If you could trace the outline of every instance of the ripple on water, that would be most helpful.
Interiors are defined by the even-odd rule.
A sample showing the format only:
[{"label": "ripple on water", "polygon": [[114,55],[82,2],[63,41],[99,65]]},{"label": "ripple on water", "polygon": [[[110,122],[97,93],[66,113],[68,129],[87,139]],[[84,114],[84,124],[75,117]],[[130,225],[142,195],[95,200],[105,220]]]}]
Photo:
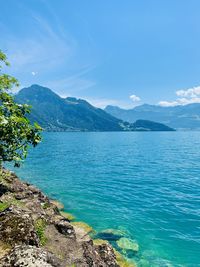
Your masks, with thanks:
[{"label": "ripple on water", "polygon": [[200,235],[200,176],[200,148],[199,132],[170,132],[168,133],[45,133],[43,143],[30,153],[29,157],[23,167],[16,171],[20,176],[37,185],[51,196],[62,201],[67,209],[79,219],[92,225],[98,232],[107,229],[118,229],[123,226],[129,233],[126,237],[132,240],[137,240],[140,250],[132,256],[140,267],[150,266],[157,267],[181,266],[188,267],[199,267]]}]

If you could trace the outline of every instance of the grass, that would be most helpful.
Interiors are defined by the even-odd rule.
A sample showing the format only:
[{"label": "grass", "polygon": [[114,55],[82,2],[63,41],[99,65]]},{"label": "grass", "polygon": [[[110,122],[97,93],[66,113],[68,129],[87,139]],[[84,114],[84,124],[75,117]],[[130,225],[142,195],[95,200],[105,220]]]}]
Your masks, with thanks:
[{"label": "grass", "polygon": [[41,219],[37,219],[39,220],[36,220],[35,225],[35,229],[40,241],[40,243],[43,247],[45,245],[47,241],[47,237],[45,235],[46,224],[45,220]]},{"label": "grass", "polygon": [[5,202],[0,202],[0,212],[2,212],[6,209],[11,205],[15,205],[16,206],[21,207],[25,204],[23,203],[19,200],[18,200],[13,197],[11,197],[11,198],[4,201]]}]

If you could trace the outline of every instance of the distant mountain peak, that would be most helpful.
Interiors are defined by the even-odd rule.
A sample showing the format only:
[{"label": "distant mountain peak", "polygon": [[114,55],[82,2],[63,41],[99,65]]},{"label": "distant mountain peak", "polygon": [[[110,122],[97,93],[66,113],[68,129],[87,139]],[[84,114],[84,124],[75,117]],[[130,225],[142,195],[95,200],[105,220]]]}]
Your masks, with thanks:
[{"label": "distant mountain peak", "polygon": [[24,92],[28,94],[29,93],[39,93],[37,92],[42,93],[48,93],[56,95],[56,93],[52,91],[52,90],[47,87],[41,86],[37,84],[33,84],[29,87],[26,87],[20,90],[19,93],[23,93],[21,92],[25,93]]},{"label": "distant mountain peak", "polygon": [[155,121],[160,123],[165,124],[173,128],[183,130],[200,130],[200,103],[193,103],[195,104],[181,105],[170,107],[163,107],[158,105],[154,105],[144,104],[131,109],[124,109],[114,106],[106,106],[105,111],[118,118],[133,124],[137,120],[146,120]]}]

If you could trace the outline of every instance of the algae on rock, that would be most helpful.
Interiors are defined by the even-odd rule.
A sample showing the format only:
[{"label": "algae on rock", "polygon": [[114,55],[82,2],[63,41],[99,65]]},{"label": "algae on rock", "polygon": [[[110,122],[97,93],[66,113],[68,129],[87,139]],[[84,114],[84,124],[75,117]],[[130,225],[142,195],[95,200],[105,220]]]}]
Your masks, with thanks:
[{"label": "algae on rock", "polygon": [[122,249],[123,250],[130,250],[134,252],[138,252],[139,248],[139,245],[136,243],[137,242],[128,238],[123,237],[121,238],[117,241],[117,243],[118,247]]},{"label": "algae on rock", "polygon": [[74,216],[70,213],[64,211],[60,211],[60,214],[64,217],[70,221],[71,221],[75,220],[75,216]]}]

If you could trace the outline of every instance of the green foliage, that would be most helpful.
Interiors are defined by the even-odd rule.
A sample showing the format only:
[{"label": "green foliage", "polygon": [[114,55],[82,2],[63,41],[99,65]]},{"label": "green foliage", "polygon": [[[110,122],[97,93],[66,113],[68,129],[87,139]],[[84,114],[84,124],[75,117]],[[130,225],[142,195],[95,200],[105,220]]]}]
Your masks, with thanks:
[{"label": "green foliage", "polygon": [[0,50],[0,167],[3,162],[9,161],[13,161],[16,167],[19,167],[22,160],[26,158],[28,149],[30,145],[35,147],[41,140],[41,127],[36,123],[32,126],[26,115],[30,113],[30,106],[23,104],[18,104],[14,101],[14,97],[10,94],[10,90],[14,87],[19,85],[17,80],[13,77],[9,75],[2,73],[3,64],[7,66],[9,65],[6,55]]},{"label": "green foliage", "polygon": [[45,245],[47,241],[47,237],[45,235],[46,222],[42,219],[38,219],[35,223],[35,226],[36,232],[40,240],[40,244],[43,246]]}]

